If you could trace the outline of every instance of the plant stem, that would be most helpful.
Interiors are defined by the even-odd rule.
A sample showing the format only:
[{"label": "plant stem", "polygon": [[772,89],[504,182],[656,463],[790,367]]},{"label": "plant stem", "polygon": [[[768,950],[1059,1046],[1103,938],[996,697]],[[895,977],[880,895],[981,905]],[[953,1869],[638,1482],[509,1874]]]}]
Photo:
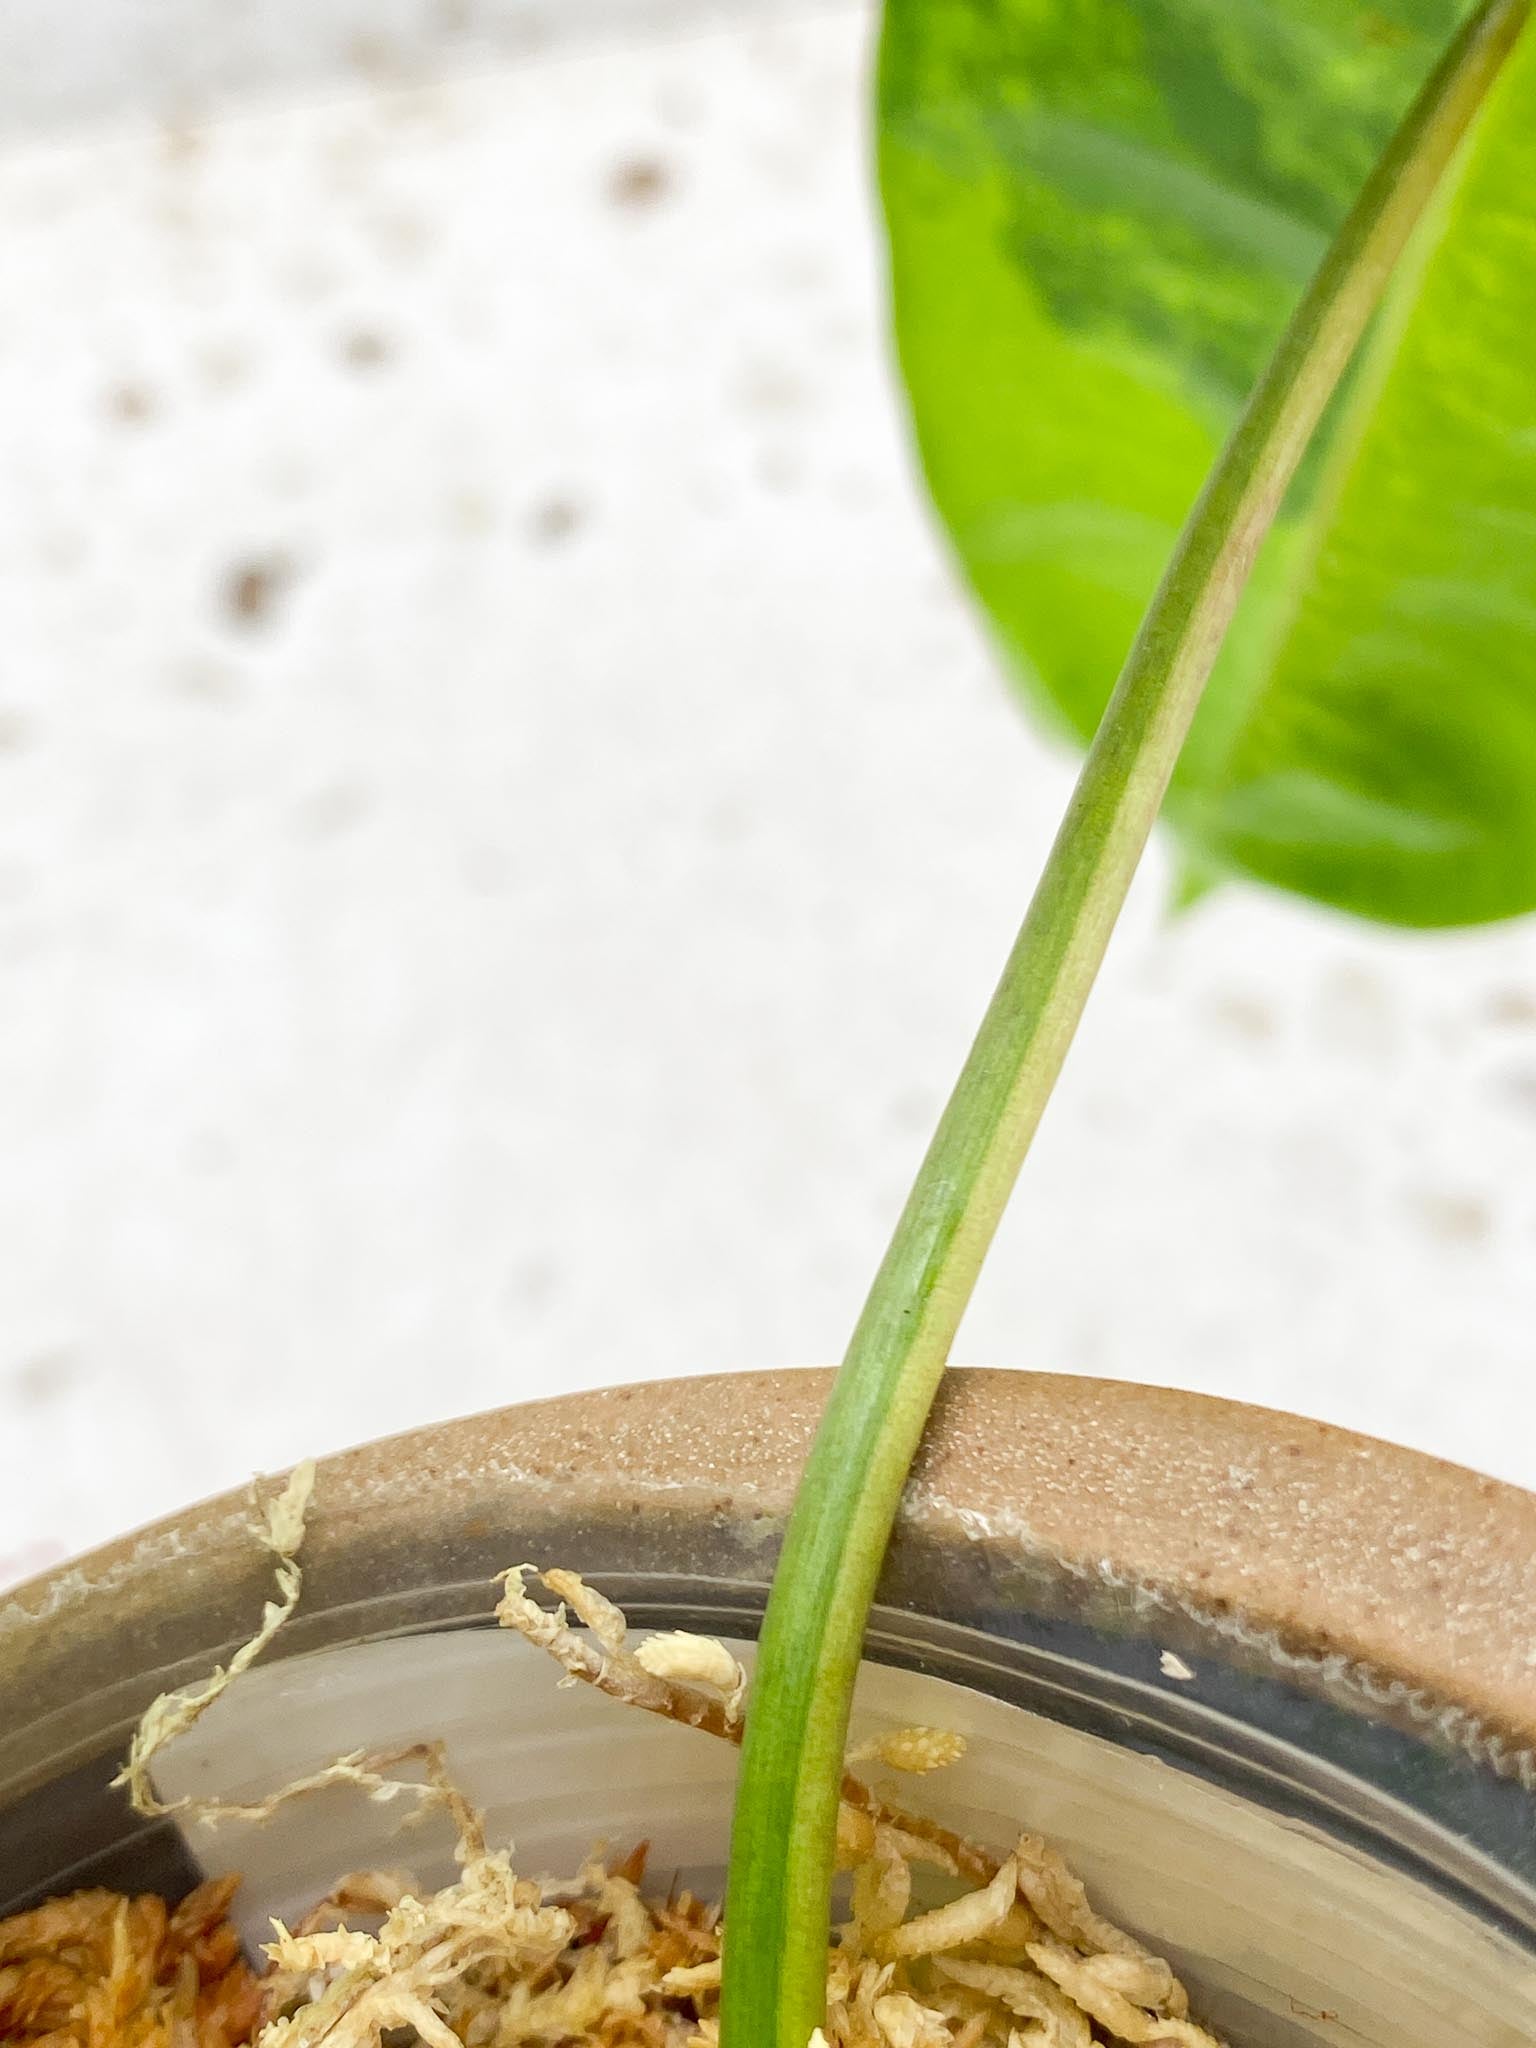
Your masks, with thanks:
[{"label": "plant stem", "polygon": [[977,1275],[1073,1035],[1189,726],[1263,536],[1395,265],[1523,26],[1530,0],[1486,0],[1453,40],[1374,169],[1300,303],[1195,505],[1119,678],[1019,935],[901,1217],[836,1380],[791,1515],[762,1632],[733,1827],[722,2014],[724,2048],[803,2048],[822,2021],[836,1812],[850,1701],[869,1607],[904,1482]]}]

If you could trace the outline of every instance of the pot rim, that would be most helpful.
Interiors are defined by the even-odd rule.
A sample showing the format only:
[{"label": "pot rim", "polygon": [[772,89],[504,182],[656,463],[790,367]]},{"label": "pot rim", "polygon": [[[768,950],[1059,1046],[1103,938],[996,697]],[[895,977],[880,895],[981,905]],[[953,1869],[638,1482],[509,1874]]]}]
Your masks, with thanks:
[{"label": "pot rim", "polygon": [[[1302,1685],[1411,1722],[1531,1787],[1536,1781],[1536,1495],[1422,1454],[1276,1411],[1137,1383],[963,1368],[949,1374],[903,1505],[882,1596],[919,1606],[905,1582],[918,1555],[984,1557],[1000,1588],[1021,1575],[1076,1602],[1111,1596],[1180,1643],[1258,1662]],[[506,1525],[580,1527],[585,1516],[691,1526],[766,1583],[787,1506],[832,1376],[822,1368],[655,1381],[567,1395],[424,1427],[320,1460],[304,1563],[312,1594],[271,1654],[290,1654],[338,1636],[325,1620],[369,1603],[374,1633],[399,1625],[380,1586],[400,1559],[431,1545],[465,1552]],[[248,1496],[229,1493],[186,1509],[0,1595],[0,1728],[67,1719],[84,1683],[110,1689],[123,1657],[138,1658],[140,1706],[175,1666],[242,1639],[263,1596],[267,1561],[250,1540]],[[0,1787],[26,1763],[0,1736]]]}]

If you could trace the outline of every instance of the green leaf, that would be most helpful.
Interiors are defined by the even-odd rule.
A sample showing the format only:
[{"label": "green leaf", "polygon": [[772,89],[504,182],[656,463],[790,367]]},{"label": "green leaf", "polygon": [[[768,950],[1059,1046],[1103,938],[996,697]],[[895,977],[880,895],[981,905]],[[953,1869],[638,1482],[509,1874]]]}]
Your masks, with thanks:
[{"label": "green leaf", "polygon": [[[1322,246],[1462,9],[1440,0],[889,0],[880,63],[880,172],[889,228],[895,327],[919,444],[935,501],[1026,696],[1079,740],[1090,736],[1195,489]],[[1409,924],[1469,923],[1536,907],[1536,347],[1536,134],[1536,39],[1528,35],[1480,120],[1455,189],[1425,232],[1368,362],[1331,415],[1262,555],[1178,771],[1169,810],[1200,873],[1236,869],[1357,912]]]}]

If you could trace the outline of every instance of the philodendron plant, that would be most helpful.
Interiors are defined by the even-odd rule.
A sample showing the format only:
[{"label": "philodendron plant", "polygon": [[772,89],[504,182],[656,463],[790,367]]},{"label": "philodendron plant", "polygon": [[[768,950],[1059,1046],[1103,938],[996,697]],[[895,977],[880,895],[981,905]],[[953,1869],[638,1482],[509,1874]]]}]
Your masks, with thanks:
[{"label": "philodendron plant", "polygon": [[804,2048],[822,2021],[838,1788],[860,1640],[898,1501],[956,1330],[1165,793],[1192,891],[1236,871],[1378,918],[1422,926],[1474,922],[1536,906],[1536,35],[1523,0],[1232,0],[888,0],[879,68],[879,149],[899,354],[935,504],[1027,697],[1092,745],[1014,950],[908,1200],[835,1384],[789,1525],[762,1632],[733,1827],[722,2018],[724,2048]]}]

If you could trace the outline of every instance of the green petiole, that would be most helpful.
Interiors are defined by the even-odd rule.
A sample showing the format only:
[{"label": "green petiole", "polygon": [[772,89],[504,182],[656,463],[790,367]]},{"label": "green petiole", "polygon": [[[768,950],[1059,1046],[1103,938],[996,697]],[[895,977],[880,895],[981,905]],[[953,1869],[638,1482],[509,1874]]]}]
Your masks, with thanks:
[{"label": "green petiole", "polygon": [[803,2048],[822,2021],[836,1809],[850,1703],[867,1615],[899,1500],[961,1316],[1080,1017],[1197,705],[1255,557],[1314,430],[1406,245],[1524,25],[1530,0],[1486,0],[1454,39],[1380,159],[1302,300],[1201,494],[1122,671],[1020,933],[901,1217],[836,1381],[792,1513],[763,1628],[737,1797],[726,1911],[722,2048]]}]

